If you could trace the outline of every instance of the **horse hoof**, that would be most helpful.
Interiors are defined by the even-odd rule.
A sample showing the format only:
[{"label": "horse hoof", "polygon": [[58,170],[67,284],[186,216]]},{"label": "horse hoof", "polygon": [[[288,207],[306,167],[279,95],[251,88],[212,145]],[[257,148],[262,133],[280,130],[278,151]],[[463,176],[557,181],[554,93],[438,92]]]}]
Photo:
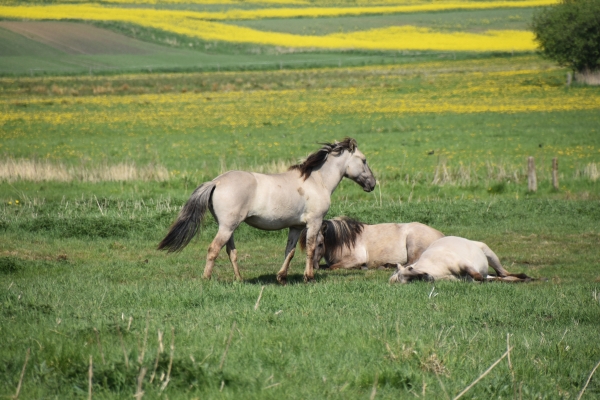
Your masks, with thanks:
[{"label": "horse hoof", "polygon": [[304,282],[307,283],[315,283],[315,279],[314,277],[310,277],[305,275],[304,278]]},{"label": "horse hoof", "polygon": [[207,276],[205,275],[204,274],[202,278],[205,280],[211,280],[211,276],[209,275]]},{"label": "horse hoof", "polygon": [[277,279],[278,283],[282,285],[286,285],[287,283],[287,277],[283,276],[281,276],[277,275]]}]

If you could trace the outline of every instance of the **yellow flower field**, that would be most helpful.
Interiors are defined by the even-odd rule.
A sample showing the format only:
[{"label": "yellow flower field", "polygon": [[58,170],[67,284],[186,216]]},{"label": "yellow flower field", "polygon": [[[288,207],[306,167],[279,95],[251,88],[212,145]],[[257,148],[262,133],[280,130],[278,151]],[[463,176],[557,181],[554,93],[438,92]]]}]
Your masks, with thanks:
[{"label": "yellow flower field", "polygon": [[[539,71],[523,70],[473,73],[470,81],[464,85],[456,85],[457,74],[453,73],[443,73],[433,76],[429,89],[405,94],[400,94],[393,90],[369,87],[320,89],[316,90],[303,89],[272,91],[248,91],[218,92],[207,95],[203,93],[174,93],[118,96],[99,96],[78,98],[74,108],[74,100],[68,97],[56,98],[57,103],[66,103],[40,113],[14,107],[14,100],[1,100],[0,107],[4,110],[0,116],[0,123],[21,120],[28,122],[41,122],[58,125],[84,121],[88,123],[105,123],[110,116],[111,123],[125,123],[130,121],[141,120],[151,125],[167,118],[179,121],[180,128],[204,127],[208,128],[261,126],[264,122],[305,124],[328,119],[333,115],[388,115],[446,113],[460,114],[490,112],[495,113],[539,112],[587,110],[600,110],[600,93],[596,90],[565,91],[562,87],[522,84],[528,79],[538,77]],[[44,104],[48,99],[32,98],[26,101],[31,106]]]},{"label": "yellow flower field", "polygon": [[413,26],[391,27],[323,36],[291,34],[263,31],[214,21],[272,18],[324,17],[443,10],[531,7],[552,4],[557,0],[524,0],[519,1],[471,2],[441,2],[395,6],[374,7],[270,8],[254,10],[231,10],[223,12],[203,12],[105,7],[90,4],[68,5],[0,7],[0,17],[23,19],[46,20],[78,19],[96,21],[114,21],[130,23],[202,39],[289,47],[335,49],[412,50],[462,51],[527,51],[536,49],[532,33],[525,31],[497,30],[480,33],[454,32],[437,32],[427,28],[418,28]]}]

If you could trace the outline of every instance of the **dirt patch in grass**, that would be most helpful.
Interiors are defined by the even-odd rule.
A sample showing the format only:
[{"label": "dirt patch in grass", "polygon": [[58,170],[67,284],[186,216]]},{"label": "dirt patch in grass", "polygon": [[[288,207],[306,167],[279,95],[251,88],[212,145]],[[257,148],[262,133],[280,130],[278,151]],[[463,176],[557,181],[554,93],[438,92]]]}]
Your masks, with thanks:
[{"label": "dirt patch in grass", "polygon": [[0,21],[0,27],[4,28],[33,40],[73,55],[118,54],[148,54],[152,53],[151,45],[110,31],[81,23],[44,21]]}]

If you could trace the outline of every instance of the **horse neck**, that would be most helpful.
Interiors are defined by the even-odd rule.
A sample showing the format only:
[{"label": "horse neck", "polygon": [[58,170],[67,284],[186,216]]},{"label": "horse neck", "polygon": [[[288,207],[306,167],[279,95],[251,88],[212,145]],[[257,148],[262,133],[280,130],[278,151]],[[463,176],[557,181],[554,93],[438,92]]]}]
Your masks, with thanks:
[{"label": "horse neck", "polygon": [[317,175],[319,176],[324,187],[332,194],[344,177],[346,166],[346,162],[349,154],[346,150],[340,156],[329,156],[325,163],[317,170],[313,171],[313,175]]}]

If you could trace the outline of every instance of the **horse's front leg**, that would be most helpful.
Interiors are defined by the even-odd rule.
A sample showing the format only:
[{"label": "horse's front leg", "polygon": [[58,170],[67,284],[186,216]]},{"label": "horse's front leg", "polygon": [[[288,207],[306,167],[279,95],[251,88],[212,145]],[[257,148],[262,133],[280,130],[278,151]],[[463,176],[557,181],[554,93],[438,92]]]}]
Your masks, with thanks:
[{"label": "horse's front leg", "polygon": [[314,255],[316,248],[317,236],[322,223],[322,219],[317,221],[312,221],[307,224],[306,247],[306,266],[304,276],[304,282],[314,282]]},{"label": "horse's front leg", "polygon": [[288,234],[288,239],[285,252],[285,257],[284,262],[280,270],[277,275],[277,281],[281,284],[286,284],[289,266],[293,258],[295,253],[295,249],[300,235],[303,228],[291,227]]}]

